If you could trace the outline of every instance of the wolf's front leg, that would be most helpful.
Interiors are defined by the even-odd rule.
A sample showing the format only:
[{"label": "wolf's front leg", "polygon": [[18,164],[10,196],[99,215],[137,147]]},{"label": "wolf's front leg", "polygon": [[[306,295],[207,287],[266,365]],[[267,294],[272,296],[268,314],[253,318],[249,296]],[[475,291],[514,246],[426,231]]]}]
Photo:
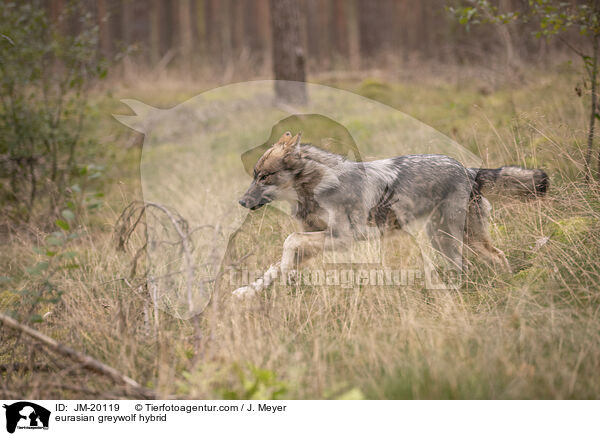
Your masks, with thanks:
[{"label": "wolf's front leg", "polygon": [[281,262],[277,262],[269,267],[269,269],[264,273],[262,277],[247,286],[243,286],[233,291],[233,296],[240,298],[250,298],[255,296],[256,294],[269,287],[272,283],[277,277],[280,271],[280,266]]},{"label": "wolf's front leg", "polygon": [[296,232],[289,235],[286,239],[283,246],[283,252],[281,261],[270,266],[266,273],[260,278],[254,282],[246,286],[241,287],[232,292],[235,297],[252,297],[269,287],[277,277],[280,272],[286,280],[294,273],[296,265],[322,251],[328,240],[333,241],[328,231],[321,231],[319,232]]},{"label": "wolf's front leg", "polygon": [[284,278],[291,278],[289,274],[294,274],[295,267],[304,261],[323,251],[327,240],[331,239],[330,232],[326,231],[319,231],[317,232],[295,232],[289,235],[286,239],[283,246],[283,252],[281,262],[281,272]]}]

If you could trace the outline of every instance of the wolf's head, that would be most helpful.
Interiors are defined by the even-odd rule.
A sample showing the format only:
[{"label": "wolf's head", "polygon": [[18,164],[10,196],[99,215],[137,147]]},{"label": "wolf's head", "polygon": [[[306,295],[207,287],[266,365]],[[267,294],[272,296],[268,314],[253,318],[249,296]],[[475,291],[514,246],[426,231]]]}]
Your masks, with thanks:
[{"label": "wolf's head", "polygon": [[239,201],[240,205],[250,209],[255,210],[274,200],[288,198],[292,198],[295,192],[293,187],[294,177],[294,170],[298,163],[299,157],[299,149],[301,132],[294,136],[289,132],[285,132],[276,143],[263,154],[254,167],[253,180],[249,188]]}]

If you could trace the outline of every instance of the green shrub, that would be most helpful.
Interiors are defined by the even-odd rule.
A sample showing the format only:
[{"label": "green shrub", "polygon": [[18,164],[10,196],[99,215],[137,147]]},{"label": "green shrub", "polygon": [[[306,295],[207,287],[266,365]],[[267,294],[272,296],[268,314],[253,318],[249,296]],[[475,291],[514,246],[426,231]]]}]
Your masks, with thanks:
[{"label": "green shrub", "polygon": [[84,13],[76,3],[66,7],[56,21],[50,21],[42,3],[30,2],[24,3],[2,2],[0,7],[0,139],[0,203],[12,218],[29,220],[35,210],[47,210],[51,217],[57,217],[71,191],[70,187],[80,177],[81,167],[79,163],[84,142],[82,131],[86,110],[86,93],[92,82],[106,75],[105,62],[97,56],[97,27],[89,13]]}]

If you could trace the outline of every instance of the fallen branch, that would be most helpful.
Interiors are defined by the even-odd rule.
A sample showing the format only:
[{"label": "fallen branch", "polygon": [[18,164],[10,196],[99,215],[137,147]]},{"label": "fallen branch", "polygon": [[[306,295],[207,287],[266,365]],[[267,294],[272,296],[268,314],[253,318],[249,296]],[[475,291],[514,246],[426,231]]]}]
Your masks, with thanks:
[{"label": "fallen branch", "polygon": [[80,363],[82,367],[91,370],[109,377],[115,381],[125,384],[129,388],[130,388],[136,393],[147,399],[152,399],[157,396],[154,392],[145,388],[134,380],[122,374],[115,369],[93,358],[62,344],[38,331],[20,323],[14,319],[0,312],[0,322],[9,327],[19,331],[39,342],[53,351]]}]

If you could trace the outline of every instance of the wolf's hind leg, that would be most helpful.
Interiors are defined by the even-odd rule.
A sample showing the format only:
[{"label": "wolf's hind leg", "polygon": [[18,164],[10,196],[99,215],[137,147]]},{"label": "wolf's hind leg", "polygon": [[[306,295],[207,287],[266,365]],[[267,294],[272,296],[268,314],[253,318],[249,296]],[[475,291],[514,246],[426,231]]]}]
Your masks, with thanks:
[{"label": "wolf's hind leg", "polygon": [[503,252],[499,249],[494,247],[490,236],[489,223],[489,218],[491,206],[488,200],[483,197],[479,197],[479,199],[475,199],[470,202],[466,224],[465,234],[468,247],[483,258],[486,262],[505,271],[510,272],[511,268]]},{"label": "wolf's hind leg", "polygon": [[468,193],[464,193],[465,195],[456,195],[439,205],[440,216],[432,222],[435,226],[431,231],[432,244],[440,253],[444,259],[446,264],[446,268],[457,272],[462,272],[463,268],[462,262],[463,256],[463,244],[466,214],[467,213],[466,206],[468,203]]}]

